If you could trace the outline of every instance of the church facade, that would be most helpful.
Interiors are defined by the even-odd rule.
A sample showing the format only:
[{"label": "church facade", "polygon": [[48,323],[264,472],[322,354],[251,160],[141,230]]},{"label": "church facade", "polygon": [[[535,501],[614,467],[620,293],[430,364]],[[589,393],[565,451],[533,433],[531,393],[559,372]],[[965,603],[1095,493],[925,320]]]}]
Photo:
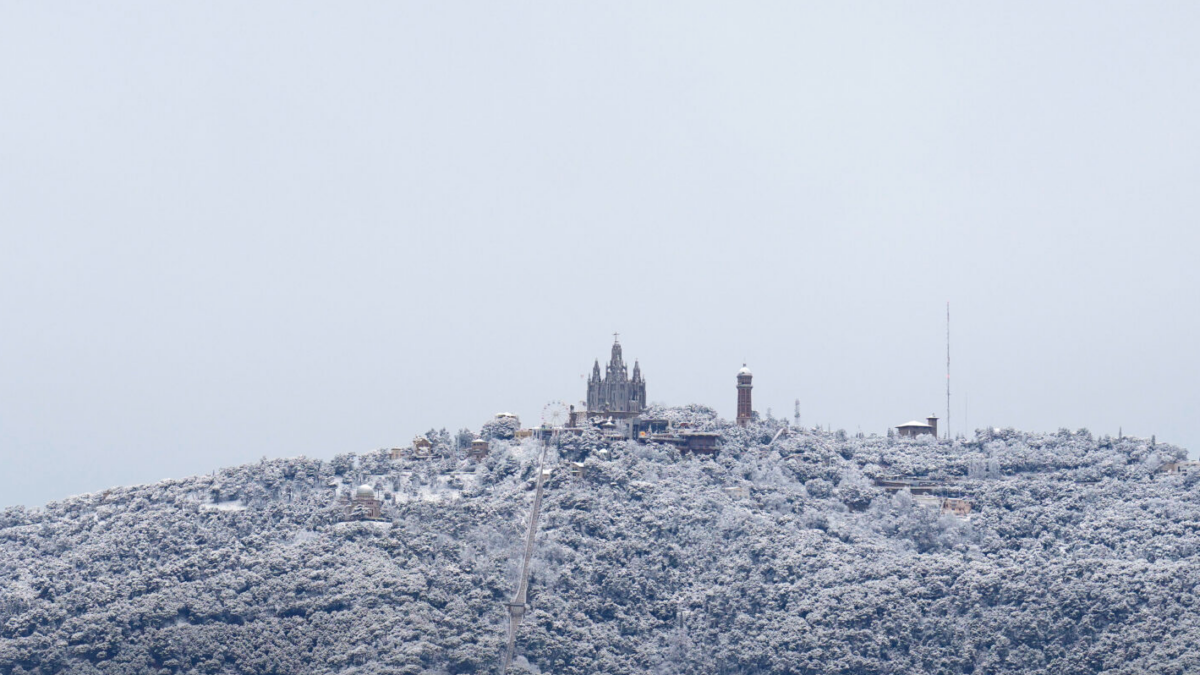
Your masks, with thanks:
[{"label": "church facade", "polygon": [[588,381],[586,405],[589,416],[610,416],[616,418],[626,418],[636,416],[646,409],[646,384],[636,359],[631,378],[622,357],[622,349],[618,340],[614,340],[610,360],[602,377],[598,360],[595,361],[592,374]]}]

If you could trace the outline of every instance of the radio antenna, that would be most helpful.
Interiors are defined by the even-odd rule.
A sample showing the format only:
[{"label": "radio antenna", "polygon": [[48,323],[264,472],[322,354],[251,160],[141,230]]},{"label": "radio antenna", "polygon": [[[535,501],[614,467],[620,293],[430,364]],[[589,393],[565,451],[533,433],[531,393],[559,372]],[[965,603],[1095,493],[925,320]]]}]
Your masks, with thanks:
[{"label": "radio antenna", "polygon": [[946,307],[946,426],[946,438],[948,441],[951,437],[951,428],[950,419],[951,415],[950,404],[950,304],[947,300]]}]

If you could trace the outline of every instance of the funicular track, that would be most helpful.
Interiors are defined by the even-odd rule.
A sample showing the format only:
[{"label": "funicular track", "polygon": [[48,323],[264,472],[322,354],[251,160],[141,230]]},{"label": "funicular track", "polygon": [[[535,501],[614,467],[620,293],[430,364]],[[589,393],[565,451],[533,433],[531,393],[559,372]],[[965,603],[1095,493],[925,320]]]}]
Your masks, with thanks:
[{"label": "funicular track", "polygon": [[500,673],[507,673],[514,655],[516,636],[527,605],[528,578],[543,493],[545,475],[544,465],[549,443],[544,442],[538,466],[536,491],[530,515],[529,522],[521,570],[516,591],[511,601],[507,604],[510,619],[507,636],[507,645]]}]

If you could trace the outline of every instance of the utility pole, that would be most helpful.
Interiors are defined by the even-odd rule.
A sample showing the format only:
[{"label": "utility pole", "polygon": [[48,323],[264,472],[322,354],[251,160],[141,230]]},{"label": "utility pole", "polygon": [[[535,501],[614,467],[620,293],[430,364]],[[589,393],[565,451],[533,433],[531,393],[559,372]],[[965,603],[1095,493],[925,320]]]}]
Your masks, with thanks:
[{"label": "utility pole", "polygon": [[946,440],[951,439],[951,429],[950,390],[950,304],[947,300],[946,307],[946,426]]}]

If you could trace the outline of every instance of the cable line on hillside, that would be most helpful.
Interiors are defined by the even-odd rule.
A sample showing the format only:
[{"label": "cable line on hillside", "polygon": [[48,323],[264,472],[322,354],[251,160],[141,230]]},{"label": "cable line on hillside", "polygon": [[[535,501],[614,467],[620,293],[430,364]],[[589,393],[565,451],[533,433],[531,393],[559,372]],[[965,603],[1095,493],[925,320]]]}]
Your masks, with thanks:
[{"label": "cable line on hillside", "polygon": [[512,601],[507,604],[510,616],[507,640],[507,646],[502,666],[501,673],[507,673],[513,659],[516,635],[526,607],[528,584],[528,577],[543,492],[545,474],[544,464],[549,444],[545,439],[539,463],[536,491],[530,516],[522,566],[516,591]]}]

